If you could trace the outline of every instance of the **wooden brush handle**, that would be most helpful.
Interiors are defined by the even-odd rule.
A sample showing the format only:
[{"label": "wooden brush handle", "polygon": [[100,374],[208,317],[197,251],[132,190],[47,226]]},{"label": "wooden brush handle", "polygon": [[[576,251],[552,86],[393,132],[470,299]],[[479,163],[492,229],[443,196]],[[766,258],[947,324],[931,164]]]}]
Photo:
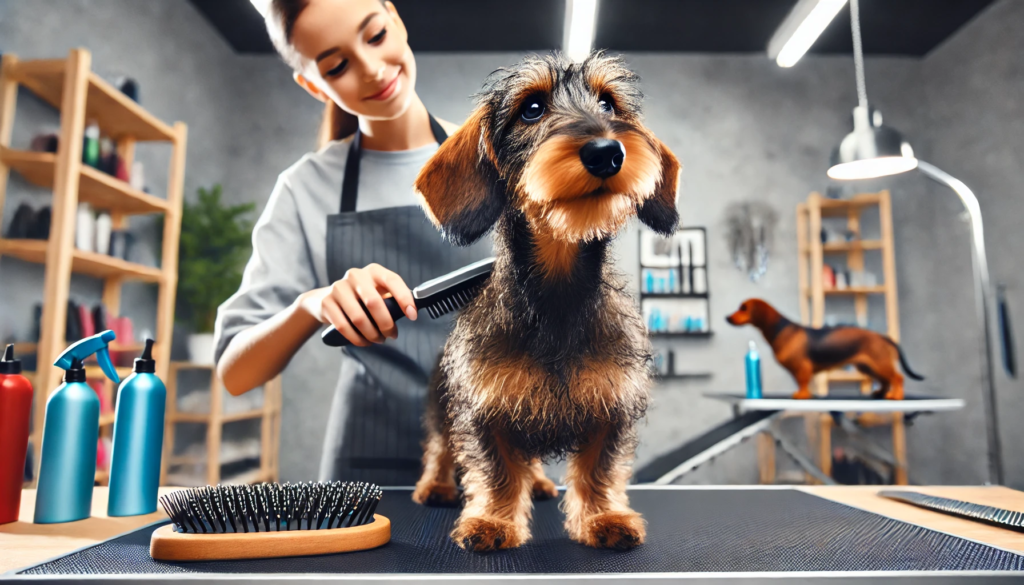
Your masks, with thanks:
[{"label": "wooden brush handle", "polygon": [[373,523],[353,527],[322,530],[302,530],[274,532],[209,534],[192,534],[175,532],[171,523],[154,531],[151,539],[150,554],[155,560],[170,561],[198,561],[266,558],[329,554],[377,548],[390,541],[391,531],[389,518],[375,514]]}]

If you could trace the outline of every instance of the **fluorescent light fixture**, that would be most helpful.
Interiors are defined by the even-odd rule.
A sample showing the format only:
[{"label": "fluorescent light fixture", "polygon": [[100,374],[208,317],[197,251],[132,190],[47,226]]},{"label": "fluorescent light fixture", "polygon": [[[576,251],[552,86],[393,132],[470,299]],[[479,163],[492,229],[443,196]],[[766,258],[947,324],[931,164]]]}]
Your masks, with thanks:
[{"label": "fluorescent light fixture", "polygon": [[597,0],[567,0],[566,8],[565,33],[563,51],[571,59],[578,62],[586,58],[592,50],[595,28],[596,18]]},{"label": "fluorescent light fixture", "polygon": [[268,12],[271,0],[249,0],[255,8],[261,15],[261,16],[266,17],[267,12]]},{"label": "fluorescent light fixture", "polygon": [[800,0],[790,12],[771,38],[768,47],[768,55],[775,60],[780,67],[793,67],[811,47],[821,34],[847,2],[847,0]]}]

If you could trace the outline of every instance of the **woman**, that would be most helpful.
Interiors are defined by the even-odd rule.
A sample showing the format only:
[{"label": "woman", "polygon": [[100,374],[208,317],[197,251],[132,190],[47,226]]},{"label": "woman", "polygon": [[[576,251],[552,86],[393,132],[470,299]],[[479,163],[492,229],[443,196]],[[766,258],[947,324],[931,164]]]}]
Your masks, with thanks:
[{"label": "woman", "polygon": [[[272,40],[303,89],[327,104],[322,136],[332,140],[321,150],[307,155],[282,174],[253,232],[253,251],[239,291],[219,308],[216,335],[217,369],[228,391],[237,396],[278,375],[301,345],[326,324],[334,325],[354,346],[343,351],[341,371],[330,414],[320,469],[320,480],[372,481],[382,485],[413,485],[419,474],[422,407],[429,375],[442,348],[450,320],[418,319],[409,287],[487,256],[490,243],[460,250],[445,243],[418,206],[412,185],[418,171],[454,127],[431,118],[415,91],[416,67],[405,28],[393,4],[376,0],[271,0],[266,21]],[[382,302],[391,294],[410,318],[400,333]]]}]

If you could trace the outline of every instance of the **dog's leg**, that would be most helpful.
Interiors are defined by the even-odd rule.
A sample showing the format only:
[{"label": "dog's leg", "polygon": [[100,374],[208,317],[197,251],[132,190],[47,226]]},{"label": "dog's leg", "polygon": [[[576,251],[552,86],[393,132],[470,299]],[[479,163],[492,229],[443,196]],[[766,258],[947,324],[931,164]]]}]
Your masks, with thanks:
[{"label": "dog's leg", "polygon": [[532,459],[531,468],[533,475],[532,495],[535,500],[545,500],[557,497],[558,493],[556,484],[545,475],[540,459]]},{"label": "dog's leg", "polygon": [[573,540],[592,547],[625,550],[641,544],[645,537],[645,524],[641,516],[629,507],[626,486],[631,473],[630,465],[636,441],[631,429],[622,429],[609,425],[596,430],[583,448],[568,459],[567,488],[562,507],[566,515],[566,529]]},{"label": "dog's leg", "polygon": [[811,382],[813,378],[813,367],[810,360],[805,360],[792,372],[798,384],[798,391],[791,397],[794,399],[811,399],[813,396],[809,388]]},{"label": "dog's leg", "polygon": [[423,444],[424,452],[422,460],[423,472],[412,494],[412,500],[420,504],[435,506],[454,506],[458,504],[460,496],[455,475],[455,460],[452,450],[450,438],[450,425],[445,414],[446,372],[439,367],[435,372],[429,388],[423,423],[426,437]]},{"label": "dog's leg", "polygon": [[444,431],[428,430],[428,435],[424,444],[423,467],[423,473],[412,494],[412,499],[419,504],[448,507],[457,505],[459,500],[459,492],[455,477],[455,460],[451,451],[448,433],[446,428]]},{"label": "dog's leg", "polygon": [[456,544],[467,550],[484,551],[518,547],[530,538],[529,524],[532,504],[531,499],[534,476],[530,460],[511,447],[501,433],[492,429],[480,429],[474,432],[461,434],[455,444],[458,461],[465,471],[462,481],[465,491],[465,506],[451,535]]}]

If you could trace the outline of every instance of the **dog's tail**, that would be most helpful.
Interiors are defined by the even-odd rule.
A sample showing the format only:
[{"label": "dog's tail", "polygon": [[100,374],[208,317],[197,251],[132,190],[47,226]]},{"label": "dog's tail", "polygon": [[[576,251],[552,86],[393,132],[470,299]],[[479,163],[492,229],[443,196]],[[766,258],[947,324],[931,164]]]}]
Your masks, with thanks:
[{"label": "dog's tail", "polygon": [[926,379],[923,376],[913,371],[913,370],[910,366],[900,345],[887,336],[883,336],[886,340],[895,347],[898,353],[900,363],[905,373],[911,378],[915,380],[922,381]]}]

